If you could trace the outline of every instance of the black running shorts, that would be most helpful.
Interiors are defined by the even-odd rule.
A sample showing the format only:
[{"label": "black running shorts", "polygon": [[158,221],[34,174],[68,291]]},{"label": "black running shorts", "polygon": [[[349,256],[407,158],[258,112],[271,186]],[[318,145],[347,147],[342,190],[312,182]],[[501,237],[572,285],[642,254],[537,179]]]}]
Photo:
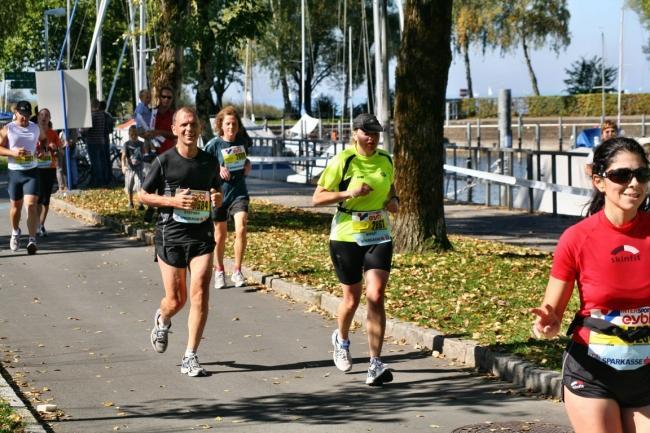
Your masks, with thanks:
[{"label": "black running shorts", "polygon": [[212,211],[212,220],[215,222],[225,222],[234,215],[239,212],[249,212],[249,201],[250,201],[248,197],[237,197],[233,202],[229,203],[225,203],[217,209]]},{"label": "black running shorts", "polygon": [[391,266],[393,247],[392,241],[384,243],[366,246],[360,246],[354,242],[347,242],[330,240],[329,246],[331,259],[333,263],[337,277],[342,284],[350,285],[358,283],[362,280],[363,272],[373,269],[378,269],[390,272]]},{"label": "black running shorts", "polygon": [[591,398],[614,399],[622,408],[636,408],[650,405],[650,364],[635,370],[617,370],[588,355],[586,346],[572,341],[568,345],[564,354],[563,371],[563,385],[571,392],[581,397]]},{"label": "black running shorts", "polygon": [[175,245],[159,246],[157,243],[155,247],[157,258],[161,260],[168,265],[177,268],[187,268],[191,260],[196,257],[211,253],[214,251],[215,244],[213,243],[194,243],[179,245]]}]

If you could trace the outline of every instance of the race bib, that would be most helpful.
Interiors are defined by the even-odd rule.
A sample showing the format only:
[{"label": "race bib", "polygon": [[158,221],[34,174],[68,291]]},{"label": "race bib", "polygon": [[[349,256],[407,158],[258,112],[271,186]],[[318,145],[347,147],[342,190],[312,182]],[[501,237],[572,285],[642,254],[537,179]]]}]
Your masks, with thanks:
[{"label": "race bib", "polygon": [[[650,364],[650,338],[633,342],[628,342],[617,337],[590,330],[588,351],[589,355],[617,370],[633,370]],[[592,317],[604,320],[623,329],[650,326],[650,307],[644,307],[637,309],[611,311],[607,314],[602,314],[601,310],[594,310],[590,313]]]},{"label": "race bib", "polygon": [[224,162],[225,167],[232,171],[242,170],[245,165],[247,155],[244,146],[233,146],[221,150]]},{"label": "race bib", "polygon": [[173,218],[176,222],[191,224],[198,224],[207,220],[210,216],[210,195],[208,191],[194,190],[190,190],[190,194],[192,195],[193,199],[192,209],[189,210],[185,209],[173,209]]},{"label": "race bib", "polygon": [[363,246],[385,243],[391,241],[390,231],[390,227],[387,215],[384,211],[368,211],[364,212],[352,212],[352,225],[353,237],[358,245]]},{"label": "race bib", "polygon": [[52,163],[52,159],[51,154],[47,153],[46,153],[37,158],[37,164],[38,168],[50,168]]}]

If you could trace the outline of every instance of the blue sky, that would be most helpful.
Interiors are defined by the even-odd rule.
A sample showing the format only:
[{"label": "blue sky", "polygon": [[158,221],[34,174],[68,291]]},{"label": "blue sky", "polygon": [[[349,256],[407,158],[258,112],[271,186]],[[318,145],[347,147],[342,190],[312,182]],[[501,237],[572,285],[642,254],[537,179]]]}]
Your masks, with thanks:
[{"label": "blue sky", "polygon": [[[564,94],[566,76],[565,69],[582,56],[589,58],[602,53],[601,32],[605,37],[605,61],[608,66],[618,67],[619,57],[619,35],[622,0],[569,0],[571,44],[557,55],[548,49],[538,50],[531,53],[532,64],[537,76],[540,92],[544,95]],[[492,95],[496,96],[501,88],[510,88],[514,97],[532,94],[528,72],[520,49],[502,57],[499,51],[488,51],[484,54],[476,47],[470,57],[475,94],[481,97]],[[643,45],[647,44],[650,32],[641,26],[637,14],[629,9],[625,9],[623,40],[623,88],[629,93],[650,92],[650,64],[641,50]],[[262,71],[256,71],[254,86],[254,102],[282,106],[281,91],[270,89],[267,75]],[[449,73],[447,96],[451,98],[458,97],[459,89],[466,87],[463,59],[455,54]],[[239,101],[243,99],[241,87],[232,85],[225,96],[228,100]],[[340,90],[334,87],[319,86],[317,93],[333,94],[338,102]],[[361,88],[354,91],[355,104],[365,100],[365,90]],[[395,65],[391,64],[391,76]]]}]

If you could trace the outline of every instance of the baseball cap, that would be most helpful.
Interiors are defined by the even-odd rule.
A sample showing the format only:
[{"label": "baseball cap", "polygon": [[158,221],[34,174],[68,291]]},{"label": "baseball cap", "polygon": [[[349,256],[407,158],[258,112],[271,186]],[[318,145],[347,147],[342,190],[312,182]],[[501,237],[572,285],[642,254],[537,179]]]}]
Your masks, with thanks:
[{"label": "baseball cap", "polygon": [[32,107],[30,103],[28,101],[22,100],[23,101],[19,101],[16,105],[16,111],[20,113],[21,115],[26,116],[31,116],[32,114]]},{"label": "baseball cap", "polygon": [[353,129],[360,129],[366,132],[372,132],[374,133],[383,132],[384,130],[380,123],[374,115],[369,113],[362,113],[355,117],[353,121]]}]

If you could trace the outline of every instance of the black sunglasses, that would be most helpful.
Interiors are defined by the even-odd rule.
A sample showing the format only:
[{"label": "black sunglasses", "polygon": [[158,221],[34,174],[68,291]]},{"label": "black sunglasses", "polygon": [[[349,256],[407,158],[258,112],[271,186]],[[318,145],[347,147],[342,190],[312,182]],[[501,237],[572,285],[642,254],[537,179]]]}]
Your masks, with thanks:
[{"label": "black sunglasses", "polygon": [[160,98],[163,99],[171,99],[174,97],[171,95],[161,95]]},{"label": "black sunglasses", "polygon": [[644,167],[642,168],[633,169],[627,168],[623,168],[610,170],[601,174],[601,177],[610,179],[613,182],[619,184],[626,184],[630,182],[634,176],[639,183],[646,183],[650,181],[650,169]]}]

